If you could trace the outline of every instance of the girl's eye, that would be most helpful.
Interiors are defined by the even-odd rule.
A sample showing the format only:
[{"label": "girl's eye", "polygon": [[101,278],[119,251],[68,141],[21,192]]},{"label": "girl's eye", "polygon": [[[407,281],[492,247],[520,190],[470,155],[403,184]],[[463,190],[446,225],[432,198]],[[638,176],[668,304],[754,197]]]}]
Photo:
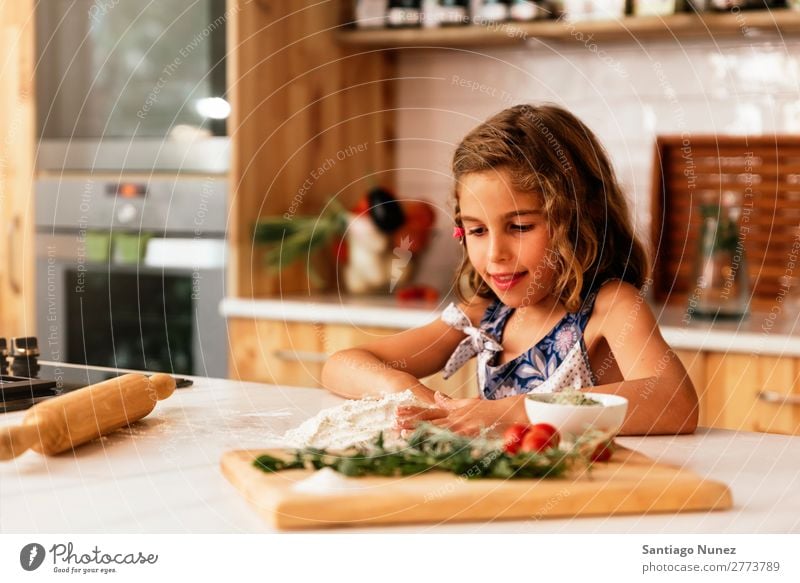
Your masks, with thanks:
[{"label": "girl's eye", "polygon": [[521,224],[512,224],[511,227],[514,230],[520,232],[526,232],[532,230],[535,226],[531,224],[519,225]]},{"label": "girl's eye", "polygon": [[[532,230],[535,225],[531,224],[509,224],[509,229],[516,232],[527,232]],[[466,230],[466,235],[479,236],[485,234],[487,228],[483,227],[473,227]]]}]

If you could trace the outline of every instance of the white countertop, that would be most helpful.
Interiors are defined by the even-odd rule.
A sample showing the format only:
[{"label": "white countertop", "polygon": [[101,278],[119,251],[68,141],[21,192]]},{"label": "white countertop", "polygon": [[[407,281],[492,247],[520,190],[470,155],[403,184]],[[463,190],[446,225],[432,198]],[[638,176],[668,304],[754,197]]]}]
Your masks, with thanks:
[{"label": "white countertop", "polygon": [[[147,418],[126,429],[57,457],[46,457],[30,451],[11,461],[0,463],[0,533],[126,533],[271,532],[270,527],[220,473],[219,462],[225,450],[258,448],[272,445],[269,436],[283,433],[323,408],[339,403],[341,399],[318,389],[285,388],[252,383],[198,378],[194,387],[176,391]],[[494,522],[349,529],[345,532],[399,532],[678,533],[682,532],[769,533],[800,532],[800,437],[795,437],[702,429],[694,436],[621,438],[619,442],[663,462],[686,466],[698,474],[721,481],[731,486],[735,507],[725,512],[526,521]],[[25,412],[0,415],[1,425],[19,423]]]},{"label": "white countertop", "polygon": [[[232,298],[225,298],[220,305],[221,315],[230,318],[340,324],[406,329],[424,325],[437,318],[451,300],[443,300],[437,304],[414,303],[400,304],[393,297],[311,296],[300,298],[291,296],[283,298],[251,300]],[[797,313],[776,313],[755,311],[742,320],[712,322],[695,317],[686,323],[685,310],[679,307],[652,305],[652,309],[658,319],[663,336],[673,349],[682,349],[800,357],[800,326]]]}]

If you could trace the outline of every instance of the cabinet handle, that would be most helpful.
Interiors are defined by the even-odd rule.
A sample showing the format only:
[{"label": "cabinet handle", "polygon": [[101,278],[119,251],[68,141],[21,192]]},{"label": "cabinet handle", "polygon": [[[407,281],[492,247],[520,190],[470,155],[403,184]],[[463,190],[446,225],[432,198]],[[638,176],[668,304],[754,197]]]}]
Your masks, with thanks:
[{"label": "cabinet handle", "polygon": [[758,399],[767,403],[785,405],[800,405],[800,396],[794,395],[783,394],[776,391],[762,391],[758,393]]},{"label": "cabinet handle", "polygon": [[328,353],[307,351],[295,351],[278,349],[272,352],[274,356],[281,360],[293,362],[319,363],[323,363],[327,361],[329,357]]},{"label": "cabinet handle", "polygon": [[10,287],[13,293],[18,295],[21,291],[21,286],[15,277],[16,273],[16,266],[15,257],[17,254],[14,250],[15,242],[18,243],[17,238],[20,222],[19,216],[12,217],[9,227],[8,234],[8,245],[7,249],[8,261],[8,267],[9,273],[8,278]]}]

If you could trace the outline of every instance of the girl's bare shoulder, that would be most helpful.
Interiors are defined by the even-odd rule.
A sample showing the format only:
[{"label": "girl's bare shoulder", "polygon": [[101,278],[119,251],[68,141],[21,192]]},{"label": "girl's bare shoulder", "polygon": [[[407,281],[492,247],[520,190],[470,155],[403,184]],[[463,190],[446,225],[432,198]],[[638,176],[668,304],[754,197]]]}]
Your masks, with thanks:
[{"label": "girl's bare shoulder", "polygon": [[476,295],[471,298],[468,302],[460,302],[458,305],[461,310],[466,314],[473,326],[478,327],[488,307],[492,302],[493,300],[489,298],[483,298]]},{"label": "girl's bare shoulder", "polygon": [[618,280],[614,280],[604,284],[598,292],[593,311],[593,316],[601,322],[604,328],[609,327],[616,327],[635,316],[642,321],[646,320],[649,325],[653,317],[651,309],[645,300],[645,292],[629,283]]}]

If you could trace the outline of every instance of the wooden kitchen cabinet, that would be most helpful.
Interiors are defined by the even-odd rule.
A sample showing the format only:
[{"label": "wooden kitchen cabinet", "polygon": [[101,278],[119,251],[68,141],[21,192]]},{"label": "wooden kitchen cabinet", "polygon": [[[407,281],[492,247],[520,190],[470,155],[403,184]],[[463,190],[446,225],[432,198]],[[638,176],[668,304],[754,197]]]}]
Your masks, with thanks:
[{"label": "wooden kitchen cabinet", "polygon": [[[377,338],[396,334],[399,330],[391,328],[300,322],[288,322],[272,320],[230,319],[229,324],[231,355],[231,377],[282,385],[304,387],[320,387],[322,366],[329,355],[339,350],[350,348]],[[477,382],[474,364],[467,364],[449,379],[443,380],[441,373],[422,379],[426,386],[454,397],[471,397],[477,395]]]},{"label": "wooden kitchen cabinet", "polygon": [[32,186],[36,132],[34,110],[34,24],[32,0],[16,0],[0,4],[0,52],[2,59],[0,70],[0,256],[2,263],[0,270],[0,336],[33,336],[35,325],[35,298],[33,212]]},{"label": "wooden kitchen cabinet", "polygon": [[700,402],[700,415],[699,424],[703,426],[736,430],[792,434],[800,434],[800,358],[792,357],[751,355],[738,353],[722,353],[680,350],[675,352],[686,368],[697,390]]}]

